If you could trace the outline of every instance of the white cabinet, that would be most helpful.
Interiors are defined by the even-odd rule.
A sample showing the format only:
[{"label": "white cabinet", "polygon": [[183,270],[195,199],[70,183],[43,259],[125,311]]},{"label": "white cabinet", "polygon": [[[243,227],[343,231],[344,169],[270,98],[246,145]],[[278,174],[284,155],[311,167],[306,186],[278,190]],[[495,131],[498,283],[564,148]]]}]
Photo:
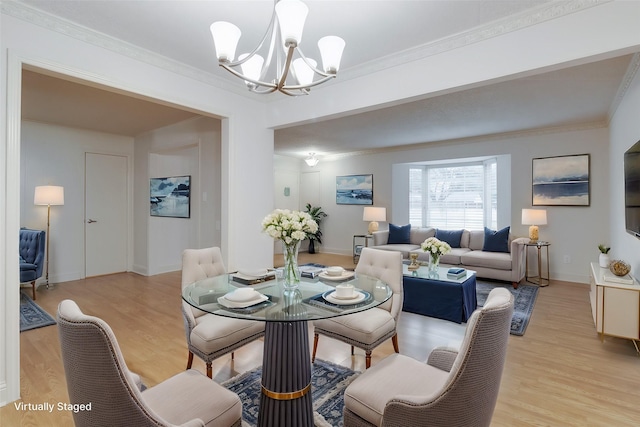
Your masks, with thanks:
[{"label": "white cabinet", "polygon": [[640,354],[636,341],[640,340],[640,284],[636,281],[632,284],[624,284],[604,281],[605,274],[610,274],[608,269],[601,268],[597,263],[591,263],[590,279],[590,301],[596,330],[603,341],[606,335],[629,339],[633,340],[635,348]]}]

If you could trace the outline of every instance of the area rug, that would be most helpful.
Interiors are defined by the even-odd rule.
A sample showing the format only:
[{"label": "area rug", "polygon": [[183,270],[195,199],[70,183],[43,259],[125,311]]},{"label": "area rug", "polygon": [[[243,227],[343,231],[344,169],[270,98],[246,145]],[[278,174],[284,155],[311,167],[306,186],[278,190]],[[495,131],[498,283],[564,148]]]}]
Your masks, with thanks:
[{"label": "area rug", "polygon": [[28,295],[21,291],[20,308],[20,332],[57,324],[56,321],[45,311],[32,300]]},{"label": "area rug", "polygon": [[476,287],[477,303],[479,307],[483,306],[490,291],[494,288],[499,287],[503,287],[509,290],[514,296],[514,312],[511,324],[511,335],[523,336],[527,326],[534,307],[539,287],[525,284],[520,284],[516,290],[511,284],[496,282],[477,281]]},{"label": "area rug", "polygon": [[[314,423],[316,427],[330,427],[343,425],[343,395],[345,388],[360,374],[345,367],[317,359],[312,365],[312,397],[314,413]],[[240,397],[243,407],[243,426],[255,426],[257,422],[261,392],[261,367],[236,376],[221,384],[235,393]]]}]

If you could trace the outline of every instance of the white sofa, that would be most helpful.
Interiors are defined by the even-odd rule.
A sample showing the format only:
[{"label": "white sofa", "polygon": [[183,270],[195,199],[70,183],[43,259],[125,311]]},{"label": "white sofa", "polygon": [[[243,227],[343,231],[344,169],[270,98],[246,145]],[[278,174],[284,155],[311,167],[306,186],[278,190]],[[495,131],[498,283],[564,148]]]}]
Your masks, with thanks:
[{"label": "white sofa", "polygon": [[[524,243],[528,242],[529,238],[514,238],[510,233],[509,238],[509,246],[510,252],[495,252],[483,251],[484,241],[484,230],[463,230],[459,248],[452,248],[451,252],[441,257],[440,263],[445,265],[458,266],[476,271],[477,277],[508,281],[516,288],[525,275],[525,248]],[[418,260],[428,262],[429,255],[421,250],[421,243],[429,237],[435,237],[436,229],[431,227],[423,228],[412,228],[410,232],[410,243],[398,244],[388,244],[389,230],[378,231],[373,233],[373,249],[400,251],[405,259],[409,259],[409,253],[419,253]]]}]

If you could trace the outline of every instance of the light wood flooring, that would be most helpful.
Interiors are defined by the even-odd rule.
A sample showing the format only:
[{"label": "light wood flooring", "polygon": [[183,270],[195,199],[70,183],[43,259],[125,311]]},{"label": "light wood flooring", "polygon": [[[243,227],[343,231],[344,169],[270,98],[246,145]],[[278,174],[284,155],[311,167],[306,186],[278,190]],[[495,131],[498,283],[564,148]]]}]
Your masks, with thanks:
[{"label": "light wood flooring", "polygon": [[[553,281],[550,286],[541,288],[530,323],[523,337],[511,336],[501,389],[491,426],[573,426],[640,426],[640,360],[631,341],[613,338],[601,341],[595,332],[590,309],[587,285]],[[180,272],[147,277],[126,273],[57,284],[49,289],[39,287],[37,303],[55,317],[58,302],[68,298],[75,300],[84,312],[105,319],[114,330],[129,368],[140,374],[150,387],[186,368],[187,353],[180,309]],[[21,333],[21,402],[35,404],[45,402],[68,402],[67,392],[56,327],[51,326]],[[464,332],[464,326],[403,312],[398,326],[401,353],[424,361],[430,350],[437,345],[457,346]],[[55,411],[51,413],[17,410],[13,402],[0,409],[0,426],[73,426],[71,413]],[[257,341],[236,351],[234,362],[227,356],[213,362],[214,378],[218,383],[261,364],[262,343]],[[321,336],[317,357],[360,371],[364,370],[364,353],[359,351],[351,358],[349,345]],[[325,254],[300,254],[300,263],[310,262],[354,268],[351,257]],[[394,351],[390,341],[373,351],[373,365]],[[205,366],[196,356],[193,367],[204,373]],[[275,264],[282,263],[276,256]]]}]

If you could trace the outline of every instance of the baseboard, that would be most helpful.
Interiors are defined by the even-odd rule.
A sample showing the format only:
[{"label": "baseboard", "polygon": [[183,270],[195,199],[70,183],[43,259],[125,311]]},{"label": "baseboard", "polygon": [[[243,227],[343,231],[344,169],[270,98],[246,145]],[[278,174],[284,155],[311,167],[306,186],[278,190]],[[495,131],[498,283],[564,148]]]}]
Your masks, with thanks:
[{"label": "baseboard", "polygon": [[5,381],[1,381],[3,382],[0,382],[0,407],[2,407],[8,404],[7,400],[7,386]]},{"label": "baseboard", "polygon": [[149,276],[148,270],[146,266],[134,264],[132,267],[131,271],[137,274],[144,276]]}]

